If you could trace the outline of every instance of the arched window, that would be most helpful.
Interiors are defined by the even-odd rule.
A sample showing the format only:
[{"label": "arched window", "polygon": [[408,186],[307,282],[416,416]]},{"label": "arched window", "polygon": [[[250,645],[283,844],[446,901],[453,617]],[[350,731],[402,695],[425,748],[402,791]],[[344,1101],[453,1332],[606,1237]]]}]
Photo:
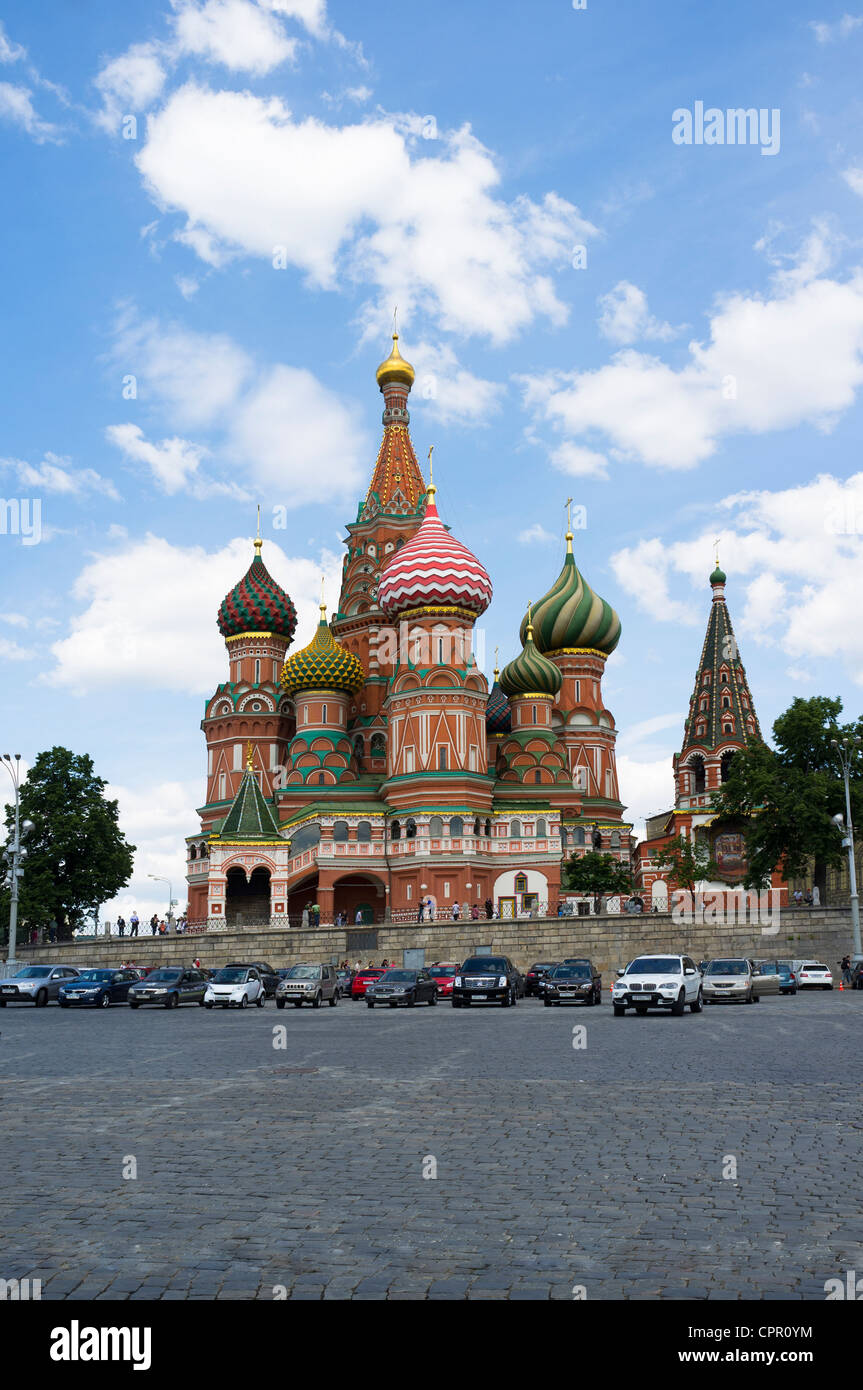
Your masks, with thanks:
[{"label": "arched window", "polygon": [[457,838],[462,836],[464,832],[464,823],[462,817],[456,816],[450,819],[449,826],[449,834],[451,838]]},{"label": "arched window", "polygon": [[695,794],[703,793],[706,789],[706,772],[704,760],[700,757],[694,757],[690,762],[690,773],[692,785],[692,792]]},{"label": "arched window", "polygon": [[199,851],[199,857],[203,859],[208,858],[208,846],[205,844],[201,844]]},{"label": "arched window", "polygon": [[520,874],[515,876],[515,891],[518,893],[523,893],[527,892],[528,886],[527,876],[523,874]]},{"label": "arched window", "polygon": [[370,749],[372,758],[381,758],[386,756],[386,737],[381,733],[376,733],[372,735]]},{"label": "arched window", "polygon": [[415,838],[417,833],[417,828],[415,820],[411,817],[406,821],[405,832],[407,838]]},{"label": "arched window", "polygon": [[722,709],[730,709],[731,705],[731,701],[730,696],[726,694],[722,696]]},{"label": "arched window", "polygon": [[333,840],[337,843],[342,843],[347,841],[349,837],[348,826],[346,821],[341,820],[334,823],[333,828]]},{"label": "arched window", "polygon": [[574,834],[574,844],[577,846],[585,846],[585,831],[583,827],[576,827]]},{"label": "arched window", "polygon": [[364,753],[364,740],[362,735],[355,735],[353,742],[354,756],[359,764],[362,764]]},{"label": "arched window", "polygon": [[307,824],[299,828],[291,838],[291,854],[294,855],[317,844],[320,840],[320,827],[316,824]]},{"label": "arched window", "polygon": [[479,836],[481,833],[481,825],[480,818],[476,817],[474,821],[473,830],[474,836]]},{"label": "arched window", "polygon": [[709,686],[711,683],[711,671],[705,671],[702,678],[702,686]]},{"label": "arched window", "polygon": [[190,860],[196,860],[197,856],[197,851],[196,846],[192,845],[189,852],[189,856]]},{"label": "arched window", "polygon": [[610,847],[613,849],[620,849],[620,836],[619,832],[615,831],[611,833],[610,842]]},{"label": "arched window", "polygon": [[722,755],[720,766],[720,776],[721,782],[725,782],[728,778],[733,760],[735,756],[735,753],[732,749]]},{"label": "arched window", "polygon": [[520,839],[522,834],[521,822],[519,820],[515,820],[511,823],[510,830],[510,837],[514,839]]},{"label": "arched window", "polygon": [[397,820],[393,820],[390,824],[390,838],[393,840],[399,840],[401,837],[401,823]]},{"label": "arched window", "polygon": [[325,785],[325,775],[323,772],[319,772],[317,777],[317,781],[318,785]]},{"label": "arched window", "polygon": [[367,821],[360,821],[357,826],[357,841],[361,843],[366,843],[370,842],[372,837],[371,832],[371,824]]},{"label": "arched window", "polygon": [[488,817],[485,822],[484,831],[485,836],[490,837],[491,835],[491,821]]},{"label": "arched window", "polygon": [[542,773],[540,769],[536,769],[534,772],[534,783],[541,783],[542,779]]},{"label": "arched window", "polygon": [[429,822],[429,835],[433,838],[440,838],[443,834],[443,822],[441,816],[432,816]]}]

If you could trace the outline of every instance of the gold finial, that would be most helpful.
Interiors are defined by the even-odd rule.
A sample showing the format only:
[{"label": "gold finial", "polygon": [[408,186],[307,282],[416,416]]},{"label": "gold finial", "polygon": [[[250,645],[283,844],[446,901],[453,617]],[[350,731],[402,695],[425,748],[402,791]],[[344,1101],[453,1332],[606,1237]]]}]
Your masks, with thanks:
[{"label": "gold finial", "polygon": [[247,748],[246,767],[248,771],[252,772],[254,771],[253,752],[253,746],[251,741],[248,741]]},{"label": "gold finial", "polygon": [[256,538],[254,545],[257,557],[260,557],[262,545],[261,530],[261,507],[258,503],[257,510],[257,531]]},{"label": "gold finial", "polygon": [[529,601],[527,607],[527,617],[526,642],[533,642],[532,608],[532,601]]},{"label": "gold finial", "polygon": [[430,444],[428,452],[429,476],[429,483],[427,491],[429,497],[433,497],[437,490],[433,481],[433,454],[435,446]]},{"label": "gold finial", "polygon": [[567,553],[572,553],[572,544],[573,538],[571,512],[573,498],[569,497],[565,503],[568,513],[567,530],[565,539],[567,543]]},{"label": "gold finial", "polygon": [[326,605],[324,596],[325,584],[325,578],[323,574],[321,576],[321,597],[319,607],[322,623],[325,619],[326,615]]},{"label": "gold finial", "polygon": [[496,682],[500,674],[499,665],[499,646],[496,646],[495,651],[495,664],[494,671],[493,673]]},{"label": "gold finial", "polygon": [[397,315],[399,306],[395,305],[393,311],[393,333],[392,335],[394,340],[398,340]]},{"label": "gold finial", "polygon": [[720,538],[715,538],[714,542],[715,552],[715,556],[716,568],[719,569],[719,552]]}]

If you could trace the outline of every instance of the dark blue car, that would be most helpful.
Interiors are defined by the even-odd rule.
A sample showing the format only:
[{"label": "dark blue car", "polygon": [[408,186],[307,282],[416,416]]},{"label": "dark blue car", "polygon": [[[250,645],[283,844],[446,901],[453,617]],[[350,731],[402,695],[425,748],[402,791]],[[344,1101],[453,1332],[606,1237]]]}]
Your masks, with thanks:
[{"label": "dark blue car", "polygon": [[130,987],[138,981],[137,971],[127,969],[93,968],[81,971],[76,978],[60,988],[58,997],[59,1007],[85,1006],[106,1008],[115,1003],[126,1003]]}]

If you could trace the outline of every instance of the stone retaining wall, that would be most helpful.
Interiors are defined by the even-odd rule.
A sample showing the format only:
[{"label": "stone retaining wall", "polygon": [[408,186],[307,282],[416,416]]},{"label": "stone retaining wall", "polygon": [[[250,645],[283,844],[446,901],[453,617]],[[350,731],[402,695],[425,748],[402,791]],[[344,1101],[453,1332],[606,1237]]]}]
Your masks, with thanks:
[{"label": "stone retaining wall", "polygon": [[[18,946],[18,959],[24,963],[64,961],[77,965],[117,965],[128,958],[139,964],[182,964],[198,958],[205,967],[215,967],[233,960],[261,959],[277,967],[301,961],[344,959],[378,962],[385,957],[400,964],[403,950],[423,947],[427,964],[437,960],[461,961],[481,947],[509,956],[522,971],[535,961],[574,955],[589,956],[606,976],[637,955],[649,952],[686,952],[697,960],[720,956],[749,956],[759,958],[810,958],[823,961],[835,971],[839,959],[852,948],[850,912],[849,908],[784,909],[775,935],[757,924],[677,924],[669,914],[657,914],[419,924],[382,924],[364,930],[326,926],[315,929],[254,928],[187,935],[91,938],[53,946]],[[375,931],[377,946],[357,945]]]}]

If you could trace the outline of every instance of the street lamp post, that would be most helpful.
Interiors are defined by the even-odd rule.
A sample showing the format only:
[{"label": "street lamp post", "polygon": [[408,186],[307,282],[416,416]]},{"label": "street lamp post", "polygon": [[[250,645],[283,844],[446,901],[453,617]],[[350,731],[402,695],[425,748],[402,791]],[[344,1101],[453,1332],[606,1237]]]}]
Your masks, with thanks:
[{"label": "street lamp post", "polygon": [[[845,825],[846,839],[842,842],[848,851],[850,895],[854,951],[857,956],[862,955],[859,907],[854,850],[854,832],[851,808],[850,787],[850,770],[852,759],[861,746],[861,738],[857,736],[852,739],[844,738],[840,741],[836,739],[831,740],[831,744],[836,750],[842,767],[846,806],[846,816]],[[842,828],[842,817],[833,817],[837,824]]]},{"label": "street lamp post", "polygon": [[7,753],[0,759],[9,772],[12,779],[15,795],[14,831],[12,844],[7,848],[6,856],[11,864],[11,876],[9,934],[6,968],[9,972],[18,963],[16,959],[17,937],[17,924],[19,893],[19,880],[24,871],[19,867],[21,858],[26,857],[26,852],[21,843],[22,830],[25,834],[32,828],[32,822],[26,821],[21,826],[20,819],[20,754],[15,754],[14,758]]},{"label": "street lamp post", "polygon": [[155,881],[159,881],[168,884],[169,890],[169,900],[167,916],[167,920],[169,924],[173,921],[172,908],[173,904],[172,885],[170,880],[150,874],[147,876]]}]

